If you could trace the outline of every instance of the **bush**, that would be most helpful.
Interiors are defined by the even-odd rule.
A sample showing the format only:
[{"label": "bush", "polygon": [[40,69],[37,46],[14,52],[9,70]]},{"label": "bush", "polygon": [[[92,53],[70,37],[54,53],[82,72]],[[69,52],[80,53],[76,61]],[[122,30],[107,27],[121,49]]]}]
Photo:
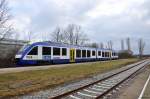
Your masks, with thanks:
[{"label": "bush", "polygon": [[133,55],[126,52],[123,52],[118,54],[119,58],[123,59],[124,58],[134,58],[134,56]]},{"label": "bush", "polygon": [[13,67],[15,66],[14,61],[10,59],[0,59],[1,63],[0,64],[0,68],[4,68]]}]

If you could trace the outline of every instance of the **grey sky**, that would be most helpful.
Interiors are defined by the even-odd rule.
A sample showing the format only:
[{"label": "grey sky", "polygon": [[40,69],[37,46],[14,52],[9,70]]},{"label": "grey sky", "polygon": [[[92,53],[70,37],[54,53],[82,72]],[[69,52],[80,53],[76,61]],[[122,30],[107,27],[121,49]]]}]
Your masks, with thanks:
[{"label": "grey sky", "polygon": [[150,1],[148,0],[9,0],[9,5],[11,9],[11,12],[14,17],[11,21],[18,32],[20,36],[21,39],[24,39],[24,36],[27,36],[27,31],[32,31],[35,35],[31,38],[35,40],[49,37],[50,36],[46,36],[53,31],[56,26],[61,26],[63,27],[70,23],[73,23],[78,24],[82,26],[84,31],[93,42],[102,42],[106,43],[108,40],[112,40],[114,44],[114,48],[116,49],[120,49],[120,40],[124,38],[129,37],[132,39],[132,48],[137,54],[137,42],[138,38],[142,38],[146,41],[146,46],[145,53],[150,53],[150,41],[149,43],[150,37],[149,39],[150,33],[149,35],[150,29]]}]

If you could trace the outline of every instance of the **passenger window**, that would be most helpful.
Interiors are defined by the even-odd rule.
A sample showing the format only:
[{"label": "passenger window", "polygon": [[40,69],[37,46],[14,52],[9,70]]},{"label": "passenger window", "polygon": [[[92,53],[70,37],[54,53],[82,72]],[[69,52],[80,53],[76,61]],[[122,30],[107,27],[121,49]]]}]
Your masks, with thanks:
[{"label": "passenger window", "polygon": [[67,54],[67,49],[66,48],[62,48],[62,56],[66,56]]},{"label": "passenger window", "polygon": [[106,52],[104,52],[104,57],[106,57]]},{"label": "passenger window", "polygon": [[32,49],[28,54],[29,55],[38,55],[38,46],[37,46],[33,48]]},{"label": "passenger window", "polygon": [[51,47],[43,47],[42,52],[43,55],[51,55]]},{"label": "passenger window", "polygon": [[104,53],[107,55],[104,57],[108,57],[108,52]]},{"label": "passenger window", "polygon": [[77,49],[79,50],[76,50],[76,57],[80,58],[81,56],[81,50]]},{"label": "passenger window", "polygon": [[114,52],[113,51],[113,56],[115,56]]},{"label": "passenger window", "polygon": [[98,51],[98,55],[101,56],[101,51]]},{"label": "passenger window", "polygon": [[105,53],[103,51],[102,53],[102,57],[105,57]]},{"label": "passenger window", "polygon": [[87,50],[87,57],[91,57],[91,51],[89,50]]},{"label": "passenger window", "polygon": [[92,56],[95,56],[95,51],[92,51]]},{"label": "passenger window", "polygon": [[60,48],[53,48],[53,55],[59,55],[60,57]]},{"label": "passenger window", "polygon": [[86,50],[82,50],[82,57],[86,57]]}]

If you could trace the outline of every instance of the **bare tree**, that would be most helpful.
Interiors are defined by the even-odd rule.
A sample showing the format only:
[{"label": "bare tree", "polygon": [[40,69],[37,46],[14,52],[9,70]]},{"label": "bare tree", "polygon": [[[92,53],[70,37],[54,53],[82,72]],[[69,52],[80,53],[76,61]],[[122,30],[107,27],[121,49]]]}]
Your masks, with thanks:
[{"label": "bare tree", "polygon": [[87,37],[87,35],[83,33],[82,29],[80,25],[73,24],[69,24],[65,30],[65,33],[62,35],[65,35],[66,39],[65,42],[71,44],[79,45],[83,45],[85,42],[89,40]]},{"label": "bare tree", "polygon": [[74,36],[75,32],[74,34],[76,25],[74,24],[69,24],[67,27],[65,32],[68,40],[69,42],[69,44],[74,44]]},{"label": "bare tree", "polygon": [[63,33],[61,28],[60,27],[56,27],[52,34],[52,41],[57,42],[62,42],[63,40],[63,34],[61,33]]},{"label": "bare tree", "polygon": [[81,26],[76,26],[75,29],[76,27],[75,32],[74,38],[75,40],[75,44],[78,45],[79,43],[81,31]]},{"label": "bare tree", "polygon": [[82,45],[86,42],[84,41],[88,41],[87,35],[83,33],[82,29],[80,25],[75,25],[75,30],[74,37],[74,41],[75,45]]},{"label": "bare tree", "polygon": [[108,49],[108,45],[106,43],[105,48]]},{"label": "bare tree", "polygon": [[144,39],[139,39],[138,44],[139,49],[139,53],[140,59],[142,56],[144,51],[145,43],[143,40]]},{"label": "bare tree", "polygon": [[29,30],[27,37],[28,35],[28,44],[29,42],[30,44],[31,40],[33,33],[30,31]]},{"label": "bare tree", "polygon": [[124,40],[122,38],[121,43],[121,50],[124,50]]},{"label": "bare tree", "polygon": [[110,48],[112,51],[113,43],[111,40],[107,42],[108,46],[107,44],[109,50]]},{"label": "bare tree", "polygon": [[84,45],[86,41],[90,40],[88,39],[86,34],[84,34],[82,30],[80,25],[73,24],[69,24],[65,29],[59,28],[61,27],[56,27],[56,28],[52,34],[51,33],[52,41],[57,42],[61,42],[69,44],[82,45]]},{"label": "bare tree", "polygon": [[79,43],[77,44],[81,45],[85,45],[87,41],[88,43],[89,39],[87,35],[83,33],[79,35],[80,37],[79,42],[78,40]]},{"label": "bare tree", "polygon": [[99,46],[102,50],[104,48],[104,44],[102,43],[101,42]]},{"label": "bare tree", "polygon": [[6,0],[0,0],[0,41],[10,36],[11,34],[11,28],[12,30],[11,25],[7,25],[6,23],[10,20],[10,16],[11,17],[9,13],[8,4]]},{"label": "bare tree", "polygon": [[126,39],[127,49],[129,51],[131,51],[130,38],[128,38]]},{"label": "bare tree", "polygon": [[96,48],[98,48],[99,47],[97,43],[93,43],[92,42],[91,47]]}]

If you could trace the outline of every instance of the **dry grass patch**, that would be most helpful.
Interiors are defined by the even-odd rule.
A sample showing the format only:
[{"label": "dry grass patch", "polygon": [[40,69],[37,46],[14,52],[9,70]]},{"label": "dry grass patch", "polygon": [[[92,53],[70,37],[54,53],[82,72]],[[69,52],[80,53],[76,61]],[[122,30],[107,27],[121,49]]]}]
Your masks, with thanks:
[{"label": "dry grass patch", "polygon": [[74,66],[69,67],[52,68],[45,70],[23,71],[25,72],[12,73],[4,74],[0,74],[0,96],[11,96],[24,94],[29,92],[34,91],[41,89],[47,88],[51,88],[61,84],[67,82],[74,80],[81,79],[89,76],[94,74],[101,73],[112,70],[118,68],[119,68],[125,65],[130,64],[134,62],[138,61],[138,59],[128,59],[124,60],[120,60],[104,62],[96,62],[84,64],[78,64]]}]

